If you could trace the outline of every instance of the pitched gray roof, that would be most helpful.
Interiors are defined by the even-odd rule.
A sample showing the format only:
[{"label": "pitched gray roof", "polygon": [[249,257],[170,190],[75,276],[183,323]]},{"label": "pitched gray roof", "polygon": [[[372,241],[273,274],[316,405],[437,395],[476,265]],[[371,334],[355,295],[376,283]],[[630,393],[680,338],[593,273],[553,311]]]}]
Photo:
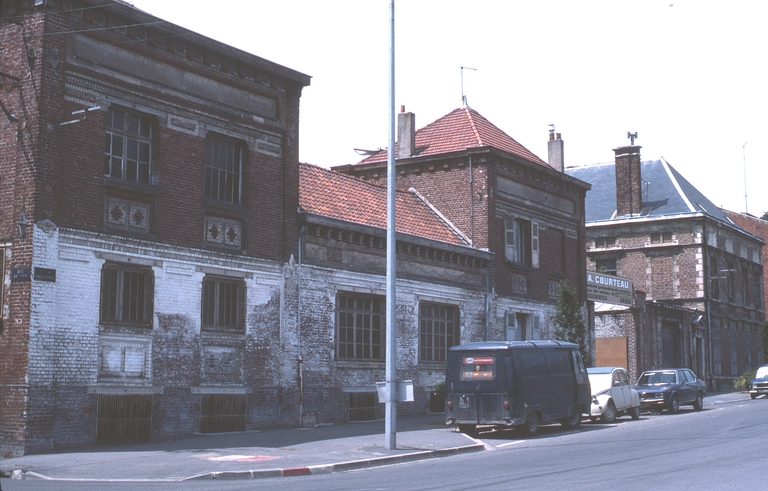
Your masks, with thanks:
[{"label": "pitched gray roof", "polygon": [[[719,207],[715,205],[692,185],[664,159],[644,161],[641,164],[643,218],[655,218],[696,214],[700,213],[722,222],[740,228],[723,213]],[[588,166],[567,168],[565,172],[571,176],[592,184],[591,190],[587,192],[585,206],[586,223],[610,220],[616,211],[616,196],[615,163],[607,163]]]}]

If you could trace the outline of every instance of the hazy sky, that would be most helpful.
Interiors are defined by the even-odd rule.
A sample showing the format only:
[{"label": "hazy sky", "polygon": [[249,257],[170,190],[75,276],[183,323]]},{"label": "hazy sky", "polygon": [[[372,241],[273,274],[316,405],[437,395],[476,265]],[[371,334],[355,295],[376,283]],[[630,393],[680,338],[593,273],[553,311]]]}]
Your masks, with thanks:
[{"label": "hazy sky", "polygon": [[[768,1],[651,0],[621,1],[527,0],[395,0],[396,106],[414,112],[418,129],[462,105],[462,66],[477,69],[463,71],[463,88],[469,105],[526,147],[547,161],[548,126],[553,123],[565,142],[566,167],[613,161],[613,148],[629,144],[627,131],[637,132],[643,160],[663,157],[718,206],[759,216],[768,211],[768,193],[762,188],[768,181],[768,71],[766,50],[768,46]],[[300,160],[326,167],[354,163],[361,159],[352,149],[386,147],[388,140],[389,0],[149,0],[132,0],[135,6],[159,17],[261,57],[312,76],[311,85],[303,90],[301,101]]]}]

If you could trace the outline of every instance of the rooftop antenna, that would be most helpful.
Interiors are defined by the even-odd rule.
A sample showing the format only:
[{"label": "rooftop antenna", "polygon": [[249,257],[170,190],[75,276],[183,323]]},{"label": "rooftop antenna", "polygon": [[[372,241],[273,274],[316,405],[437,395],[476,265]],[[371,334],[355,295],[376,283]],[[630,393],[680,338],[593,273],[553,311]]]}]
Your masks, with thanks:
[{"label": "rooftop antenna", "polygon": [[462,105],[467,106],[467,99],[465,94],[464,93],[463,72],[465,69],[474,71],[478,70],[475,68],[460,66],[461,72],[461,89],[462,101]]}]

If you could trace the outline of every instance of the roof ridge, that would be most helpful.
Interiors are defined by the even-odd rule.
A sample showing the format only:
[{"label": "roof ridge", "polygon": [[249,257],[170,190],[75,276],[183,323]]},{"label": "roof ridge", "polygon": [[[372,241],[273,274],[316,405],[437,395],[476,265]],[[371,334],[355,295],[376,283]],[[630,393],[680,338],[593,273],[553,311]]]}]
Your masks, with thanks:
[{"label": "roof ridge", "polygon": [[436,206],[435,206],[415,188],[413,186],[407,190],[412,194],[426,206],[452,231],[461,239],[471,246],[473,246],[471,238],[469,238],[443,214],[439,210]]},{"label": "roof ridge", "polygon": [[477,140],[479,146],[483,146],[484,144],[483,140],[476,125],[473,117],[471,108],[469,106],[465,106],[464,108],[469,122],[471,128],[474,133]]}]

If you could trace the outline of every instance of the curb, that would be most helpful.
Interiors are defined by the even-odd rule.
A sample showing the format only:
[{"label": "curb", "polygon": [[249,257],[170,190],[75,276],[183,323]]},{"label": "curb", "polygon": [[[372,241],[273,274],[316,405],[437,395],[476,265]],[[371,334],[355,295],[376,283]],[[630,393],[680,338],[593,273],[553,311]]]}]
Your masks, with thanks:
[{"label": "curb", "polygon": [[475,444],[466,446],[428,451],[422,451],[404,454],[330,464],[261,470],[212,472],[201,474],[179,479],[179,481],[210,480],[227,480],[260,479],[278,477],[289,477],[328,474],[336,472],[343,472],[380,466],[437,458],[447,457],[485,450],[484,444]]}]

